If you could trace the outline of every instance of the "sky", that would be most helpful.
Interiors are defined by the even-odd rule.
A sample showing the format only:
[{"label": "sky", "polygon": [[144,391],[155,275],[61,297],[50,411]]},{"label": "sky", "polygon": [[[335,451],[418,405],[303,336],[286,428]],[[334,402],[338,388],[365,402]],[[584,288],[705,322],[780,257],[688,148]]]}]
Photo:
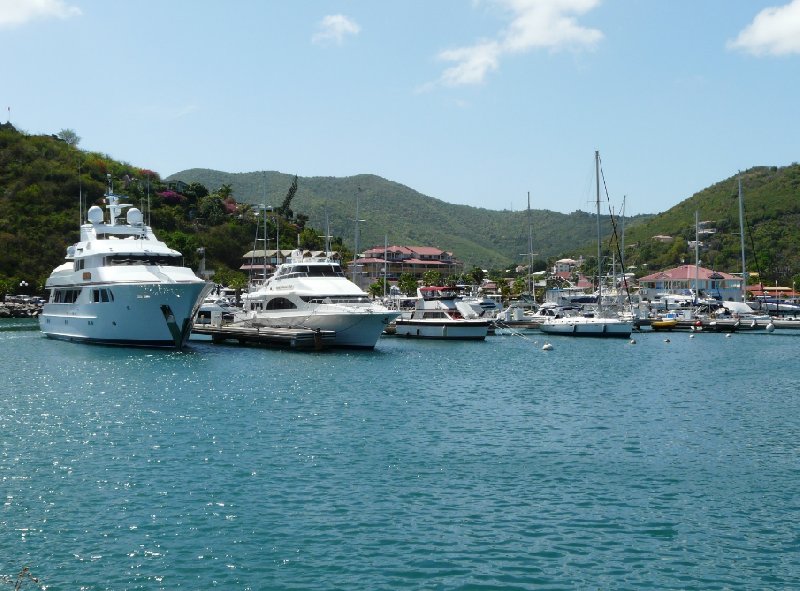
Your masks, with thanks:
[{"label": "sky", "polygon": [[594,153],[598,149],[612,207],[630,214],[663,212],[710,185],[757,165],[786,166],[800,159],[800,0],[241,0],[0,0],[0,119],[30,134],[74,130],[81,139],[79,147],[167,175],[191,168],[210,168],[230,172],[273,170],[302,177],[375,174],[446,202],[500,210],[530,207],[567,213],[594,210]]}]

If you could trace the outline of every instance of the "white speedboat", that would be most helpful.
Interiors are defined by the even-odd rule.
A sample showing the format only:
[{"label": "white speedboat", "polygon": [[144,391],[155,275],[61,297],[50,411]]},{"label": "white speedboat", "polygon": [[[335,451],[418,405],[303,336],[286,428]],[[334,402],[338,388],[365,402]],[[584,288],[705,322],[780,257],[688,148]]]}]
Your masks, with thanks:
[{"label": "white speedboat", "polygon": [[[201,302],[212,286],[183,265],[182,255],[156,238],[151,228],[143,223],[141,210],[119,202],[119,198],[110,188],[105,198],[109,219],[105,222],[103,210],[98,206],[92,206],[87,213],[87,222],[80,226],[80,241],[67,248],[66,262],[53,270],[45,285],[48,295],[39,319],[41,331],[48,337],[66,340],[118,345],[181,348],[186,342],[191,332],[192,320]],[[118,220],[124,208],[129,208],[124,222]]]},{"label": "white speedboat", "polygon": [[413,312],[409,315],[397,319],[395,323],[395,334],[399,336],[439,339],[482,340],[487,336],[490,324],[489,320],[478,316],[469,304],[460,301],[456,290],[445,287],[422,287],[418,290],[418,298]]},{"label": "white speedboat", "polygon": [[314,330],[333,331],[335,336],[332,346],[372,349],[385,328],[400,314],[369,298],[368,294],[346,278],[339,263],[326,257],[304,257],[302,251],[296,249],[284,264],[280,265],[273,276],[269,278],[261,285],[242,296],[243,312],[236,317],[236,323],[250,327],[305,328]]}]

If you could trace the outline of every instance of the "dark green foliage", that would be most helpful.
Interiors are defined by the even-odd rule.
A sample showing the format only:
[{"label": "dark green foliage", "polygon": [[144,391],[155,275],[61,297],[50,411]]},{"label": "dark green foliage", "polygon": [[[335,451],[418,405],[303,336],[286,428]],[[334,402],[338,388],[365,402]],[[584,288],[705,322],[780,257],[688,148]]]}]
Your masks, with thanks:
[{"label": "dark green foliage", "polygon": [[293,212],[291,208],[291,202],[295,195],[298,187],[296,174],[291,185],[281,205],[278,209],[278,214],[287,219],[292,219],[293,215]]}]

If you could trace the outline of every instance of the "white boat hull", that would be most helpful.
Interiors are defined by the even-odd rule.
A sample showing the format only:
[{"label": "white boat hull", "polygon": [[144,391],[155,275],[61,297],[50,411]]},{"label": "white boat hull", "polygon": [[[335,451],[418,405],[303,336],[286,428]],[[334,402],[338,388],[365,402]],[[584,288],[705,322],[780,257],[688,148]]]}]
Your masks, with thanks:
[{"label": "white boat hull", "polygon": [[[181,348],[186,342],[190,333],[193,316],[204,296],[211,289],[211,285],[204,282],[153,284],[110,284],[103,286],[113,290],[114,302],[78,303],[46,303],[39,318],[40,328],[47,337],[64,340],[114,345]],[[88,290],[99,286],[94,285],[82,287]]]},{"label": "white boat hull", "polygon": [[549,319],[541,324],[540,329],[543,333],[551,334],[584,337],[613,338],[629,338],[632,331],[632,322],[606,318],[589,318],[581,317],[571,318],[565,318]]},{"label": "white boat hull", "polygon": [[293,328],[306,328],[314,330],[333,331],[336,336],[330,346],[335,347],[369,349],[374,348],[379,338],[389,324],[398,316],[399,312],[387,310],[381,311],[372,311],[368,308],[356,308],[348,310],[325,310],[324,304],[311,311],[282,311],[278,313],[260,312],[252,313],[245,319],[237,323],[254,327],[259,326]]},{"label": "white boat hull", "polygon": [[397,319],[395,327],[395,334],[399,336],[433,339],[476,340],[484,340],[488,333],[489,323],[483,320],[454,320],[442,321],[418,319]]}]

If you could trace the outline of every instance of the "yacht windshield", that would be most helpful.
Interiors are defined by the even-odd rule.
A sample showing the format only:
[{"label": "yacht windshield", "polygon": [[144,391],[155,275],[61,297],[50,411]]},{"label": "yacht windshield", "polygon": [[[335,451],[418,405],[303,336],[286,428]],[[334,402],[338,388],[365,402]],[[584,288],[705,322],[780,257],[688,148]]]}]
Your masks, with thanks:
[{"label": "yacht windshield", "polygon": [[285,267],[278,272],[277,276],[282,278],[307,277],[345,277],[339,264],[322,264],[310,265],[298,264]]},{"label": "yacht windshield", "polygon": [[182,257],[173,255],[163,254],[156,255],[152,254],[117,254],[106,257],[106,265],[112,266],[121,265],[145,265],[168,266],[181,266],[181,261]]}]

